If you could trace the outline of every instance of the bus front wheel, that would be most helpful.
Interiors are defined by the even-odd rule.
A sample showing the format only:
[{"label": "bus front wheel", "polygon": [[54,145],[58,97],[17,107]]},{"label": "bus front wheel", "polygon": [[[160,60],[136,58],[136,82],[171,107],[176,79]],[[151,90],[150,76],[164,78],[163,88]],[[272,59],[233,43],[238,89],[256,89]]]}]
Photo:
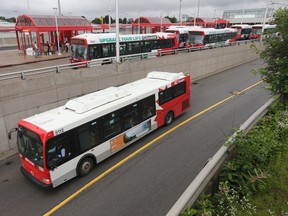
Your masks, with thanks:
[{"label": "bus front wheel", "polygon": [[87,157],[83,159],[78,166],[78,167],[77,171],[79,176],[84,176],[91,172],[91,171],[94,167],[94,162],[92,158],[91,157]]},{"label": "bus front wheel", "polygon": [[166,114],[165,121],[165,125],[167,126],[171,124],[172,124],[172,123],[174,119],[174,115],[172,111],[170,111]]}]

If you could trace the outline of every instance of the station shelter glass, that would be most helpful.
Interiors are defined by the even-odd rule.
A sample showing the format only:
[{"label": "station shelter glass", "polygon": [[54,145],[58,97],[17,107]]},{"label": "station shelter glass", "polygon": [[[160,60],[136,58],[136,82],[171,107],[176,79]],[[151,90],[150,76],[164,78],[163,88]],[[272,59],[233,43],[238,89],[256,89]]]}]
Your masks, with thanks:
[{"label": "station shelter glass", "polygon": [[[57,22],[59,41],[59,45],[63,50],[65,42],[70,43],[72,37],[76,35],[95,30],[95,26],[92,26],[88,20],[84,17],[70,16],[63,16],[41,15],[20,15],[17,19],[15,26],[16,37],[18,49],[20,53],[26,54],[27,48],[33,48],[33,45],[36,41],[40,54],[43,53],[47,50],[47,41],[49,44],[51,53],[56,52],[58,48],[57,39],[57,35],[56,20],[57,18]],[[104,30],[106,27],[99,26],[100,25],[96,27]]]},{"label": "station shelter glass", "polygon": [[162,17],[145,17],[141,16],[137,18],[136,18],[134,22],[132,24],[132,34],[142,34],[149,33],[162,32],[166,30],[169,26],[173,25],[169,19]]},{"label": "station shelter glass", "polygon": [[[190,22],[184,22],[183,25],[192,26],[195,24],[196,26],[200,26],[204,28],[217,28],[217,29],[229,27],[230,24],[228,20],[220,19],[208,18],[204,18],[196,17],[198,18],[193,18]],[[195,21],[193,20],[195,19]]]}]

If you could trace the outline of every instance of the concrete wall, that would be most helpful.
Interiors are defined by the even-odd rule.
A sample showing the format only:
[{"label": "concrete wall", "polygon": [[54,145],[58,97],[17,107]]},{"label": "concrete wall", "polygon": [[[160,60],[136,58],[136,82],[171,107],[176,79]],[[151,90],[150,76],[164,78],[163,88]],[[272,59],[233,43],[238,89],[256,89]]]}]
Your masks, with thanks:
[{"label": "concrete wall", "polygon": [[96,67],[73,70],[68,70],[57,74],[55,73],[27,78],[27,80],[17,80],[0,83],[0,152],[15,148],[16,146],[16,134],[14,133],[10,142],[7,138],[7,134],[11,128],[16,127],[19,120],[24,118],[56,107],[62,105],[70,99],[88,93],[111,86],[119,85],[145,77],[148,72],[153,71],[186,72],[190,74],[193,81],[258,58],[256,54],[251,52],[250,44],[243,44],[234,46],[194,52],[149,59],[121,63],[120,65],[111,64]]},{"label": "concrete wall", "polygon": [[0,31],[0,47],[11,46],[17,46],[16,33],[14,32],[3,32],[1,33]]}]

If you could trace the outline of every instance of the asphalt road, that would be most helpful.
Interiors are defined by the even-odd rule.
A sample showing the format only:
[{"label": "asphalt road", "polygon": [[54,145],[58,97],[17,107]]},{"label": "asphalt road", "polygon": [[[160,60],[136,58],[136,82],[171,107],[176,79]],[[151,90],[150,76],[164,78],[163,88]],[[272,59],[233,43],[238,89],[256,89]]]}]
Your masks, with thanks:
[{"label": "asphalt road", "polygon": [[[176,119],[171,126],[161,128],[101,163],[97,167],[91,174],[82,178],[76,178],[50,191],[45,191],[37,187],[22,176],[19,170],[20,163],[18,157],[14,157],[4,163],[0,164],[0,209],[1,215],[9,216],[20,215],[42,215],[53,209],[57,211],[52,215],[68,215],[119,216],[136,215],[140,216],[165,215],[203,167],[206,161],[214,155],[232,133],[260,107],[271,98],[263,83],[246,91],[242,94],[238,95],[195,118],[177,129],[173,130],[175,126],[220,101],[230,96],[235,92],[240,91],[259,81],[259,77],[252,75],[251,69],[263,64],[261,60],[257,60],[198,81],[191,85],[191,109],[183,115]],[[168,134],[148,147],[77,195],[73,195],[73,193],[143,146],[169,130],[173,129]],[[65,203],[65,199],[72,194],[70,202]],[[62,206],[58,209],[58,203]]]}]

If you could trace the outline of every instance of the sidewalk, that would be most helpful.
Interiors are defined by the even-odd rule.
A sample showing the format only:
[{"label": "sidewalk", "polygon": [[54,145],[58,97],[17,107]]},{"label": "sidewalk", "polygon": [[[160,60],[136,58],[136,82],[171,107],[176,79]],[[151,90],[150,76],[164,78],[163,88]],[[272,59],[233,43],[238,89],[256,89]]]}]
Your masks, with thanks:
[{"label": "sidewalk", "polygon": [[36,58],[33,56],[24,56],[23,54],[19,54],[18,51],[19,50],[2,50],[4,51],[0,51],[0,68],[9,67],[17,65],[27,64],[34,63],[42,61],[46,61],[64,58],[68,58],[70,55],[70,53],[63,53],[60,55],[55,54],[53,55],[43,55],[39,56]]}]

